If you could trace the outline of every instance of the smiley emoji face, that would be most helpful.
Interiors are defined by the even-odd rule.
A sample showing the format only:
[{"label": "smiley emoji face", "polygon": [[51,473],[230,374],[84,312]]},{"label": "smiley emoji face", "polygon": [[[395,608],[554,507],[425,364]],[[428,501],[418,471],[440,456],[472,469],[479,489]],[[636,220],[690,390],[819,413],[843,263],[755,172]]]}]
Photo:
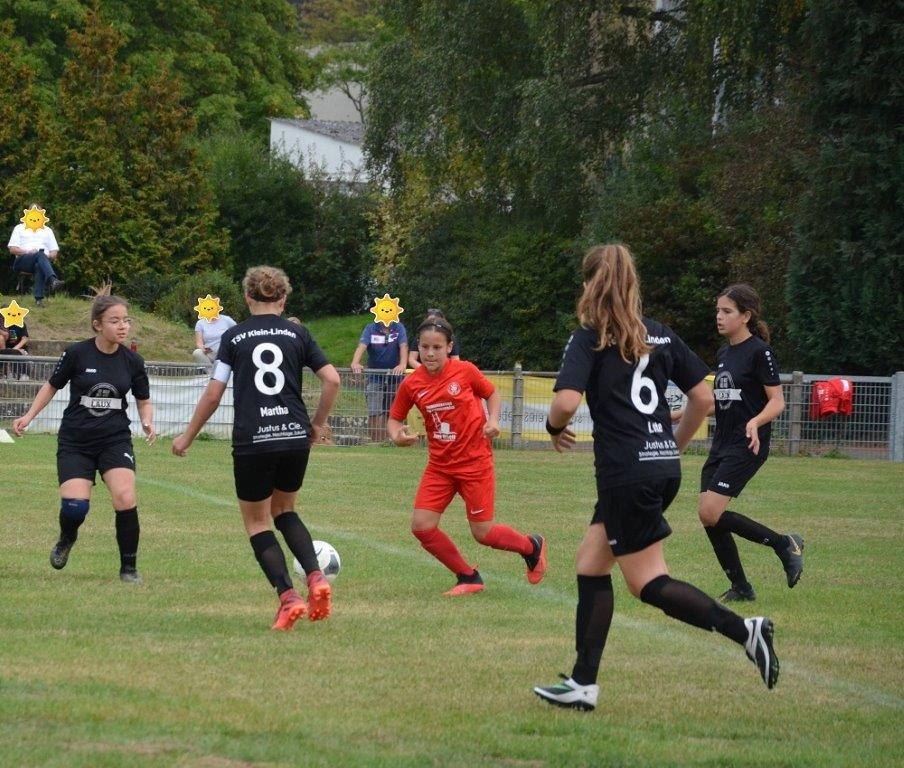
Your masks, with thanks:
[{"label": "smiley emoji face", "polygon": [[198,313],[199,319],[204,319],[210,322],[217,320],[223,308],[220,304],[219,297],[213,297],[208,293],[204,298],[198,297],[198,304],[192,308]]},{"label": "smiley emoji face", "polygon": [[387,292],[383,297],[374,299],[374,306],[369,310],[374,314],[375,322],[381,323],[389,329],[391,322],[398,321],[399,315],[405,310],[400,306],[397,298],[391,298]]},{"label": "smiley emoji face", "polygon": [[0,308],[0,313],[3,317],[4,324],[7,328],[16,326],[20,327],[24,327],[24,319],[30,310],[19,306],[16,300],[12,300],[8,307]]},{"label": "smiley emoji face", "polygon": [[42,229],[49,220],[46,216],[46,210],[38,207],[36,203],[28,208],[23,210],[24,215],[19,219],[26,227],[34,231]]}]

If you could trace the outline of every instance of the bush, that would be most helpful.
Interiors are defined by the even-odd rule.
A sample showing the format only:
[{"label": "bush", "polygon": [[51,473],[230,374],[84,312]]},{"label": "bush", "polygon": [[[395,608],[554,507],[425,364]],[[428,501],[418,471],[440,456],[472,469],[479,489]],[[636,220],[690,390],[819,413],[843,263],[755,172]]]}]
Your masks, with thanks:
[{"label": "bush", "polygon": [[198,318],[197,312],[194,308],[198,302],[199,298],[203,298],[208,294],[219,298],[224,313],[237,321],[249,316],[240,285],[232,277],[230,273],[213,270],[209,270],[193,275],[186,276],[157,302],[155,309],[156,313],[174,322],[181,322],[193,328]]},{"label": "bush", "polygon": [[177,282],[178,278],[165,276],[152,272],[144,272],[131,275],[120,281],[115,292],[144,310],[150,312],[154,311],[160,299],[171,290]]}]

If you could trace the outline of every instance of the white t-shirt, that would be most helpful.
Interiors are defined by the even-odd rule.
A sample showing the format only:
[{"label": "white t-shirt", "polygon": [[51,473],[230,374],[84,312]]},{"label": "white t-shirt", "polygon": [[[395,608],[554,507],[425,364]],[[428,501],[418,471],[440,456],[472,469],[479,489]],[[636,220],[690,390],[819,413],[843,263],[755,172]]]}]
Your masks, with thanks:
[{"label": "white t-shirt", "polygon": [[28,252],[43,249],[48,256],[54,251],[59,251],[59,246],[51,228],[46,225],[35,231],[27,227],[23,222],[14,227],[8,246],[21,248]]},{"label": "white t-shirt", "polygon": [[199,319],[195,326],[195,332],[202,333],[203,347],[210,348],[212,355],[216,356],[220,344],[220,340],[223,333],[230,328],[236,325],[236,321],[224,314],[220,314],[217,319],[210,321],[206,319]]}]

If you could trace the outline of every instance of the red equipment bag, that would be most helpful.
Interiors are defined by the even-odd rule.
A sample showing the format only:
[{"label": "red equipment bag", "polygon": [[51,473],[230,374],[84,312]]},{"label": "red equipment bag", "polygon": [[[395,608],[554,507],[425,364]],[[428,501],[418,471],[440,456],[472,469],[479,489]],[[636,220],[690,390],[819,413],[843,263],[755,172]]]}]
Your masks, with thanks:
[{"label": "red equipment bag", "polygon": [[853,384],[849,379],[837,378],[828,381],[814,382],[811,391],[810,416],[811,420],[820,420],[837,413],[847,416],[851,416],[853,409]]}]

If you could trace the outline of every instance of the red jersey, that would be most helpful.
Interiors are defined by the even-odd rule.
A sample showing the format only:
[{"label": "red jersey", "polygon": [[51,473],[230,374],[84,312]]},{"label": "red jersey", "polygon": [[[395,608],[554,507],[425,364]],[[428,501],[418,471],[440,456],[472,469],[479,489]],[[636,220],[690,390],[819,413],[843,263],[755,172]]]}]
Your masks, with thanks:
[{"label": "red jersey", "polygon": [[492,463],[491,441],[482,433],[487,420],[482,401],[490,397],[496,391],[494,386],[471,362],[448,359],[441,371],[431,375],[423,365],[404,379],[397,392],[389,413],[391,418],[404,422],[412,406],[417,406],[424,419],[429,449],[429,460],[434,466],[448,470],[460,469],[468,465]]}]

